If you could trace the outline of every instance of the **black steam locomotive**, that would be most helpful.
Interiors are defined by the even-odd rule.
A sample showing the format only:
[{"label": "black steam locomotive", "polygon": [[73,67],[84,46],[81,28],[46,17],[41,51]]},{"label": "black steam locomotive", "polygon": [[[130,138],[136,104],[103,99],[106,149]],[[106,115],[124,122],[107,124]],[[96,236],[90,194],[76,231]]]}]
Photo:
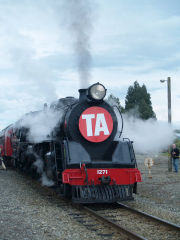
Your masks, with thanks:
[{"label": "black steam locomotive", "polygon": [[[117,137],[118,127],[117,113],[115,113],[114,108],[105,101],[106,89],[101,83],[95,83],[87,89],[79,89],[80,96],[78,100],[72,97],[60,99],[52,103],[49,108],[45,107],[44,111],[30,112],[25,117],[30,117],[34,118],[43,112],[48,112],[55,113],[56,117],[60,116],[55,126],[46,137],[46,139],[36,142],[30,138],[30,131],[33,126],[28,126],[24,124],[22,119],[2,131],[0,135],[0,146],[4,158],[15,166],[36,176],[44,174],[55,186],[59,187],[61,193],[67,197],[71,197],[74,202],[90,203],[93,202],[112,202],[133,199],[133,193],[136,193],[137,183],[141,181],[141,175],[137,167],[135,156],[133,149],[132,142],[127,139],[121,139]],[[42,126],[44,122],[39,122]]]}]

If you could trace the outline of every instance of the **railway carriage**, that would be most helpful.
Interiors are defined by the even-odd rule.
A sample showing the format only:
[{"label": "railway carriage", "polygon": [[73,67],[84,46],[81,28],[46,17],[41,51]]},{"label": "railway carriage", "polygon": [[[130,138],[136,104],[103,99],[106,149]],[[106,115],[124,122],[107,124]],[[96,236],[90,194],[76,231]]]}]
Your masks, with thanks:
[{"label": "railway carriage", "polygon": [[[47,106],[43,111],[50,111],[56,113],[55,116],[61,116],[58,122],[46,139],[40,142],[35,143],[29,139],[29,127],[20,125],[21,120],[3,131],[1,133],[0,143],[2,147],[7,148],[7,144],[5,145],[1,139],[7,138],[7,131],[10,140],[8,144],[12,149],[11,157],[11,161],[13,165],[23,170],[35,175],[46,174],[47,178],[53,181],[55,186],[59,188],[62,194],[71,198],[75,202],[87,203],[108,202],[112,202],[133,199],[133,193],[136,193],[137,186],[137,182],[141,182],[141,174],[138,169],[132,143],[128,138],[121,138],[117,136],[119,132],[118,129],[122,132],[122,127],[118,126],[117,111],[104,100],[106,93],[105,87],[99,83],[95,83],[87,89],[79,89],[79,100],[72,97],[60,99],[52,103],[47,110]],[[37,115],[41,112],[33,112],[29,113],[30,116]],[[40,169],[37,163],[38,159],[42,163]],[[6,157],[5,150],[4,157]]]}]

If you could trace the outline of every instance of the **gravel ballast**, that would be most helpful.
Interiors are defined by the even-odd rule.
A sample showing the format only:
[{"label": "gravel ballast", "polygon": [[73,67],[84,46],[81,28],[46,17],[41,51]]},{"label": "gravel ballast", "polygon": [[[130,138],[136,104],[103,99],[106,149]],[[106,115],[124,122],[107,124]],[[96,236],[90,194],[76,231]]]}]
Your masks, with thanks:
[{"label": "gravel ballast", "polygon": [[68,214],[77,211],[60,200],[53,190],[46,187],[41,186],[40,183],[13,170],[3,171],[1,169],[0,174],[0,240],[52,240],[85,239],[103,239],[100,237],[96,236],[96,234],[89,230],[83,227]]},{"label": "gravel ballast", "polygon": [[[0,170],[0,240],[46,240],[90,239],[115,239],[110,237],[105,238],[98,236],[96,232],[94,232],[83,226],[72,217],[76,210],[71,209],[72,207],[65,204],[59,199],[53,190],[46,187],[41,186],[39,182],[32,179],[14,170],[10,169],[7,171]],[[126,202],[125,203],[131,206],[174,223],[180,225],[180,173],[168,173],[168,161],[167,157],[157,157],[154,160],[154,165],[151,170],[152,178],[149,178],[148,171],[144,165],[144,161],[142,156],[137,156],[138,166],[142,173],[143,182],[138,184],[138,195],[135,195],[135,200]]]},{"label": "gravel ballast", "polygon": [[168,172],[168,158],[164,156],[160,156],[153,159],[154,160],[154,164],[151,169],[151,174],[152,178],[149,178],[148,169],[144,164],[144,160],[147,156],[137,156],[138,167],[142,174],[142,178],[143,182],[138,184],[138,193],[135,197],[135,201],[128,202],[128,205],[132,207],[137,208],[146,212],[153,215],[157,216],[166,220],[174,223],[180,225],[180,172],[175,173],[172,168],[172,172]]}]

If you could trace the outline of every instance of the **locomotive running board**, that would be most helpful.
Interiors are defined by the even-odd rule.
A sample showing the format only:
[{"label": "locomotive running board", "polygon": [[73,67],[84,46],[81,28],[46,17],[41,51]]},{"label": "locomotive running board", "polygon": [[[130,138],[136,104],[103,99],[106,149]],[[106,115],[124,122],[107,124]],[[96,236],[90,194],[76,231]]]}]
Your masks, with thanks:
[{"label": "locomotive running board", "polygon": [[112,203],[112,202],[128,200],[133,200],[133,185],[89,185],[87,186],[72,186],[72,201],[76,203]]}]

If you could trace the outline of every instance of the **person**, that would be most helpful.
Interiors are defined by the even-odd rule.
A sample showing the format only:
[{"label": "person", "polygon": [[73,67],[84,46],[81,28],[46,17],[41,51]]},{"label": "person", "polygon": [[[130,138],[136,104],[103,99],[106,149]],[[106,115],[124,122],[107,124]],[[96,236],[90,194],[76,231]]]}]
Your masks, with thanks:
[{"label": "person", "polygon": [[2,155],[1,152],[1,147],[0,149],[0,167],[1,165],[3,169],[6,170],[6,167],[3,161]]},{"label": "person", "polygon": [[172,158],[174,170],[176,172],[178,172],[178,168],[179,154],[179,150],[176,146],[176,144],[172,144],[171,156]]}]

